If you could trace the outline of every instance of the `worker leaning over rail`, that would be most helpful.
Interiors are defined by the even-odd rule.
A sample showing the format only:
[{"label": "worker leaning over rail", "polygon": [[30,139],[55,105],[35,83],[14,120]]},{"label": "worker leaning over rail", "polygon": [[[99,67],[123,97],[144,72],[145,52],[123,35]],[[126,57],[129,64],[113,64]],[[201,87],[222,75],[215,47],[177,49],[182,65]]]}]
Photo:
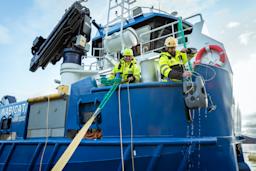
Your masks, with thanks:
[{"label": "worker leaning over rail", "polygon": [[119,73],[121,78],[122,78],[122,82],[125,83],[130,83],[139,82],[141,76],[140,69],[137,65],[136,63],[136,59],[134,58],[132,49],[130,49],[126,48],[123,53],[123,58],[121,58],[119,63],[114,67],[110,76],[109,79],[110,80],[114,79]]},{"label": "worker leaning over rail", "polygon": [[174,81],[183,80],[181,79],[185,77],[189,77],[192,75],[191,72],[187,71],[184,70],[184,66],[185,64],[188,60],[186,54],[180,51],[176,50],[177,45],[177,41],[176,39],[172,37],[168,37],[165,41],[165,51],[163,52],[161,52],[159,62],[161,75],[162,81],[166,82],[170,80]]}]

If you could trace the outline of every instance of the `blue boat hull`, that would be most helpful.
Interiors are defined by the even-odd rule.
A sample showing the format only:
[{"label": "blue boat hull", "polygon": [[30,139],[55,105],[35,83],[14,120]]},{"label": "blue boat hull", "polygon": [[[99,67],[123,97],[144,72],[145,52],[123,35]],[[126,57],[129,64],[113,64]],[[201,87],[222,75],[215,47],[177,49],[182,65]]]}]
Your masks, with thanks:
[{"label": "blue boat hull", "polygon": [[[232,75],[222,68],[197,66],[196,71],[202,75],[206,80],[212,78],[206,82],[206,89],[214,104],[217,108],[212,111],[204,108],[191,110],[192,121],[187,120],[187,111],[184,102],[182,87],[182,83],[147,83],[133,84],[129,86],[129,91],[131,98],[131,102],[132,124],[130,120],[128,106],[128,89],[127,85],[121,85],[121,107],[122,117],[121,119],[122,127],[124,159],[125,170],[132,170],[131,157],[131,123],[133,128],[133,148],[135,168],[137,170],[239,170],[239,164],[244,163],[243,157],[238,159],[236,145],[239,144],[234,135],[233,129],[232,110],[233,101],[232,86]],[[122,170],[121,159],[121,152],[118,103],[118,92],[116,92],[101,113],[101,121],[98,126],[102,129],[102,138],[94,140],[83,140],[66,166],[64,170],[92,170],[96,171],[109,170]],[[0,141],[0,170],[38,170],[45,140],[45,138],[31,139],[9,141]],[[86,79],[73,85],[69,99],[69,103],[65,129],[66,133],[72,130],[79,130],[82,126],[80,119],[82,113],[95,109],[110,87],[96,88]],[[50,170],[54,165],[69,144],[71,140],[67,138],[49,138],[43,158],[42,166],[43,170]]]},{"label": "blue boat hull", "polygon": [[[135,138],[133,143],[135,156],[134,155],[135,170],[196,170],[206,168],[210,170],[237,170],[236,160],[234,147],[228,139],[219,140],[215,138],[206,138],[146,138],[142,142],[140,138]],[[93,140],[84,140],[80,145],[66,166],[64,170],[94,170],[98,171],[107,170],[121,170],[120,143],[119,139],[112,139],[104,141],[96,142]],[[24,141],[8,142],[2,143],[1,148],[2,153],[0,157],[1,161],[0,166],[0,170],[38,170],[45,141],[39,140],[32,140],[30,141]],[[53,140],[49,140],[43,159],[42,166],[42,170],[50,170],[59,158],[70,142],[70,140],[64,139],[57,139]],[[131,165],[131,146],[129,138],[125,138],[123,143],[125,167],[126,170],[132,170]],[[216,166],[222,166],[220,168]]]}]

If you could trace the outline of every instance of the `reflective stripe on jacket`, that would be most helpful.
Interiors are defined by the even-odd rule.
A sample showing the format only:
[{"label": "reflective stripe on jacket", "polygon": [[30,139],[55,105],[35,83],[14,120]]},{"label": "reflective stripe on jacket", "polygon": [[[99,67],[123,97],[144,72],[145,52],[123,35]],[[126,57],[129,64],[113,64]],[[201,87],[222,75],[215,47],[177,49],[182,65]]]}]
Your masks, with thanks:
[{"label": "reflective stripe on jacket", "polygon": [[[176,49],[176,54],[174,58],[169,52],[162,52],[160,55],[159,63],[160,67],[160,70],[162,77],[163,80],[169,80],[168,75],[169,77],[169,73],[174,69],[179,67],[176,66],[180,66],[180,68],[183,68],[185,63],[188,61],[187,58],[186,54],[181,52],[177,50]],[[177,81],[177,79],[172,79],[173,81]],[[178,72],[184,72],[180,70],[179,70]]]},{"label": "reflective stripe on jacket", "polygon": [[115,66],[112,71],[111,75],[109,77],[110,80],[115,78],[116,74],[119,73],[121,74],[122,80],[126,81],[129,76],[134,76],[135,80],[135,82],[139,82],[140,80],[141,75],[140,70],[141,69],[137,66],[136,61],[134,58],[131,62],[125,62],[122,58],[119,63],[120,64],[115,65]]}]

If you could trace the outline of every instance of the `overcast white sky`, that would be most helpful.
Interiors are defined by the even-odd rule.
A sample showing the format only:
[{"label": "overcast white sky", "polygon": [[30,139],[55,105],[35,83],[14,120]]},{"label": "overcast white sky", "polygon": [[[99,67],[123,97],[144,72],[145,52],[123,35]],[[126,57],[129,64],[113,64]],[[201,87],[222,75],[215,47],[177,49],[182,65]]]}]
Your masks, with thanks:
[{"label": "overcast white sky", "polygon": [[[22,1],[16,0],[1,2],[0,11],[0,83],[0,97],[7,94],[14,95],[20,100],[24,100],[32,96],[47,94],[54,91],[57,85],[52,82],[55,78],[59,79],[59,64],[54,66],[49,65],[45,71],[39,70],[34,73],[29,72],[29,67],[31,56],[30,49],[33,41],[36,36],[40,35],[47,37],[53,28],[64,13],[65,9],[71,5],[74,0],[26,0]],[[256,112],[256,105],[254,104],[256,96],[256,92],[254,89],[256,83],[255,79],[256,53],[256,15],[255,10],[256,4],[256,0],[246,0],[241,2],[240,0],[179,0],[137,0],[137,5],[161,7],[160,8],[169,12],[174,11],[178,11],[181,16],[185,17],[197,13],[202,13],[211,36],[224,43],[234,71],[234,88],[236,97],[240,105],[243,115],[250,114]],[[90,8],[92,17],[99,23],[106,22],[106,17],[108,0],[90,0],[85,4]]]}]

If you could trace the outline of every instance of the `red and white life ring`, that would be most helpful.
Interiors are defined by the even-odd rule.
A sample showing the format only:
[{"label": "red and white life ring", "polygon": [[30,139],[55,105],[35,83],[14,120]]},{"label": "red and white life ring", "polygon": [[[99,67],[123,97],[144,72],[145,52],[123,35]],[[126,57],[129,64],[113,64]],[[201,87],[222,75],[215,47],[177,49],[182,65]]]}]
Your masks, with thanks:
[{"label": "red and white life ring", "polygon": [[219,60],[213,65],[220,67],[221,67],[225,64],[226,58],[226,54],[225,52],[220,46],[216,45],[209,45],[209,47],[205,47],[200,49],[200,50],[197,54],[195,60],[195,64],[200,64],[204,53],[207,53],[207,49],[209,48],[211,50],[218,52],[219,56]]}]

